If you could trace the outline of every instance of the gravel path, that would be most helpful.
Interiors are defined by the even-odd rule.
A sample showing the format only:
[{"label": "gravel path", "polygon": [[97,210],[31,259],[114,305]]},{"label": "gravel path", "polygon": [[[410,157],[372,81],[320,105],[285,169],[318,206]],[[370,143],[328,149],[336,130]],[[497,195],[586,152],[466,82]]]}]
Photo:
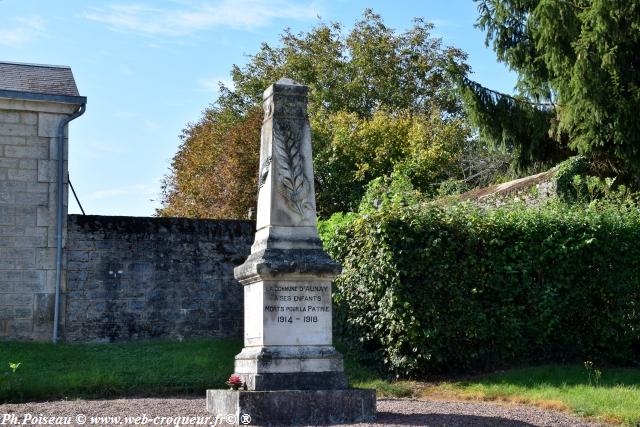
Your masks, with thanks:
[{"label": "gravel path", "polygon": [[[585,421],[562,412],[545,410],[528,406],[478,402],[430,400],[424,401],[402,399],[379,399],[377,408],[378,412],[377,422],[370,424],[357,424],[352,426],[475,426],[508,427],[545,426],[589,427],[602,426],[599,424]],[[167,417],[166,419],[156,418],[158,425],[176,425],[168,417],[207,417],[204,399],[173,398],[169,399],[140,398],[140,399],[88,400],[59,401],[19,404],[0,404],[0,425],[24,424],[31,425],[44,425],[48,417],[68,417],[69,425],[125,425],[124,417],[147,417],[147,425],[154,425],[151,421],[155,417]],[[90,420],[93,417],[122,417],[118,420],[106,418]],[[31,414],[34,418],[26,419],[27,414]],[[46,419],[35,420],[38,415]],[[8,418],[15,415],[14,422]],[[127,424],[135,424],[133,419]],[[143,423],[144,418],[138,420]]]}]

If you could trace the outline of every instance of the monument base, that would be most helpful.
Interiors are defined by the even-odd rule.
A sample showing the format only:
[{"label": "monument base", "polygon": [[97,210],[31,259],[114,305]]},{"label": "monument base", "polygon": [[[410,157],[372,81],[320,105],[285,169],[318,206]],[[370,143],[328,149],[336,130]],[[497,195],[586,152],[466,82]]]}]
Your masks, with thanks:
[{"label": "monument base", "polygon": [[267,391],[271,390],[319,390],[348,389],[348,383],[343,370],[343,358],[332,346],[265,346],[263,347],[245,347],[235,358],[234,374],[240,376],[249,390]]},{"label": "monument base", "polygon": [[207,390],[206,399],[207,412],[223,418],[232,413],[239,425],[286,426],[322,425],[374,421],[376,411],[376,400],[375,389],[344,389],[342,390],[295,390],[261,391]]},{"label": "monument base", "polygon": [[249,391],[266,391],[289,390],[316,390],[339,389],[347,389],[348,383],[344,372],[300,372],[298,373],[273,373],[251,374],[237,374],[247,386]]}]

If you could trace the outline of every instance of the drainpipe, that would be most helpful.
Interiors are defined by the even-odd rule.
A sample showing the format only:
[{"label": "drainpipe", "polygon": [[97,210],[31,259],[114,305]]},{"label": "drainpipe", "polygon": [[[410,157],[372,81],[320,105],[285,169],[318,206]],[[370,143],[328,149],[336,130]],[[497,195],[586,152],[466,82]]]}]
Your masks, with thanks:
[{"label": "drainpipe", "polygon": [[63,239],[64,187],[63,181],[65,176],[64,159],[64,133],[65,127],[68,123],[85,113],[86,107],[86,103],[82,103],[75,113],[61,120],[58,127],[57,145],[57,157],[58,161],[57,176],[57,197],[56,220],[56,271],[55,290],[54,309],[53,332],[52,340],[55,344],[58,340],[58,333],[60,306],[60,294],[62,277]]}]

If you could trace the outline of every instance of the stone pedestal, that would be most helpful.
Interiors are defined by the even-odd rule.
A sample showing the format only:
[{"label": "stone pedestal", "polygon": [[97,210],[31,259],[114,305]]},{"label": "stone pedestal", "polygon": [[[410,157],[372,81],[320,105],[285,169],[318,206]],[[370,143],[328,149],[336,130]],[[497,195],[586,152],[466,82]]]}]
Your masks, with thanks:
[{"label": "stone pedestal", "polygon": [[235,372],[246,385],[247,391],[207,390],[207,409],[217,415],[248,414],[254,420],[275,425],[309,425],[370,420],[375,417],[375,394],[373,390],[349,390],[343,367],[342,357],[332,346],[332,319],[331,282],[341,272],[341,266],[330,259],[323,249],[317,232],[310,131],[306,109],[308,88],[287,79],[281,79],[264,92],[265,117],[262,128],[256,234],[251,254],[243,264],[235,269],[235,277],[244,287],[244,349],[235,357]]},{"label": "stone pedestal", "polygon": [[273,390],[292,389],[301,390],[324,389],[345,389],[348,385],[343,371],[342,356],[332,347],[332,327],[331,280],[339,271],[340,267],[328,258],[321,248],[309,249],[268,249],[252,254],[244,264],[236,269],[236,277],[244,286],[245,319],[244,324],[245,347],[235,360],[235,373],[243,378],[249,390]]},{"label": "stone pedestal", "polygon": [[267,426],[310,426],[374,421],[375,417],[376,403],[375,390],[343,389],[345,390],[312,390],[252,391],[207,390],[207,411],[214,414],[224,416],[232,414],[234,419],[240,424]]}]

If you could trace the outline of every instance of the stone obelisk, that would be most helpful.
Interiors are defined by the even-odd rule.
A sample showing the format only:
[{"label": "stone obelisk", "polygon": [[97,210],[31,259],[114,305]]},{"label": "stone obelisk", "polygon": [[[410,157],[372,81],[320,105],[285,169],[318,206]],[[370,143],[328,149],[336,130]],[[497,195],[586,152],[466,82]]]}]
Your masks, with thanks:
[{"label": "stone obelisk", "polygon": [[281,79],[264,91],[264,120],[262,125],[256,232],[251,254],[244,263],[235,269],[235,277],[244,286],[244,349],[235,357],[235,372],[246,385],[247,391],[207,390],[207,410],[218,415],[233,413],[250,417],[253,423],[280,425],[296,425],[372,420],[375,415],[375,390],[348,389],[341,356],[332,346],[332,320],[331,281],[341,272],[341,267],[324,252],[317,231],[310,128],[307,113],[307,87],[288,79]]}]

